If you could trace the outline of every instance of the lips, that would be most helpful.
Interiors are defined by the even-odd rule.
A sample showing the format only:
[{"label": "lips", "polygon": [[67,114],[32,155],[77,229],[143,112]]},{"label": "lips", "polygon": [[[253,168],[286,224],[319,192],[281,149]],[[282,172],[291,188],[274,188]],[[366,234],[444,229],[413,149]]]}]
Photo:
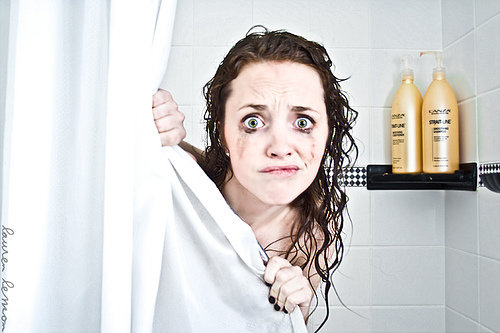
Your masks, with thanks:
[{"label": "lips", "polygon": [[292,165],[289,165],[285,166],[275,166],[267,167],[259,171],[263,173],[276,176],[287,177],[295,175],[299,169],[298,166]]}]

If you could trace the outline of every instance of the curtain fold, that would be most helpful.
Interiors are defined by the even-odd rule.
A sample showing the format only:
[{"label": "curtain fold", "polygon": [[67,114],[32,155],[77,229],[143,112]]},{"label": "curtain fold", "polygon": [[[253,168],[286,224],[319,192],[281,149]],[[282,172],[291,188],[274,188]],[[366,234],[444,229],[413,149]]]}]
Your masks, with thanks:
[{"label": "curtain fold", "polygon": [[[2,227],[2,330],[6,332],[98,332],[147,332],[141,326],[141,320],[133,320],[133,278],[135,176],[137,167],[137,151],[144,147],[160,148],[151,113],[151,92],[153,65],[152,46],[155,23],[152,17],[160,17],[155,11],[174,11],[160,16],[173,19],[175,11],[175,1],[107,1],[21,0],[2,3],[1,44],[2,73],[6,73],[1,85],[2,153],[1,211]],[[163,39],[172,33],[172,21],[161,24]],[[158,68],[156,76],[161,75],[165,68]]]},{"label": "curtain fold", "polygon": [[6,287],[2,293],[2,325],[6,332],[36,332],[99,329],[100,319],[102,219],[104,148],[102,139],[105,133],[105,100],[107,69],[102,64],[107,64],[107,23],[109,12],[106,4],[99,1],[80,2],[23,0],[10,2],[7,59],[7,80],[3,110],[4,126],[2,151],[2,230],[10,230],[2,240],[2,283]]}]

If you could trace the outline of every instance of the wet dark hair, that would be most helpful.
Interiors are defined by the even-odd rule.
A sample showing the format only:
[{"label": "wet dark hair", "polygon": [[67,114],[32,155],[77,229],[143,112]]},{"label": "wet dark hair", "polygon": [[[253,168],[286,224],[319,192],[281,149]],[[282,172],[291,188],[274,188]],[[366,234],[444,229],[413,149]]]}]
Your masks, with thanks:
[{"label": "wet dark hair", "polygon": [[[324,92],[324,99],[328,120],[329,134],[322,163],[312,184],[290,204],[298,210],[298,218],[294,221],[290,236],[286,237],[292,242],[286,253],[279,253],[293,264],[298,265],[303,269],[309,268],[309,278],[313,267],[323,282],[327,314],[318,329],[324,325],[329,315],[329,306],[328,293],[333,286],[331,276],[341,263],[344,248],[341,235],[344,222],[344,212],[346,208],[347,196],[339,183],[339,177],[347,166],[353,164],[357,157],[358,150],[351,133],[352,126],[357,117],[357,112],[350,107],[347,98],[341,90],[339,83],[343,80],[334,76],[331,70],[332,62],[324,47],[317,43],[285,31],[269,31],[263,27],[264,31],[255,32],[253,27],[246,36],[235,44],[220,64],[213,78],[205,85],[203,90],[206,101],[205,118],[208,144],[205,153],[204,169],[221,191],[228,177],[232,177],[230,162],[224,146],[223,130],[226,102],[231,92],[230,82],[236,78],[245,65],[262,62],[275,61],[288,61],[307,65],[314,69],[320,76]],[[279,239],[270,245],[283,240]]]}]

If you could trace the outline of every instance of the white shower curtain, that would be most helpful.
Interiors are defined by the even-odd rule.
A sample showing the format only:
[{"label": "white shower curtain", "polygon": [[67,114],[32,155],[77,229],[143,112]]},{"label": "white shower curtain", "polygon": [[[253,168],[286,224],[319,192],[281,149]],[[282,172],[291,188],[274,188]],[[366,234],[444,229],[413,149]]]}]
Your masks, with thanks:
[{"label": "white shower curtain", "polygon": [[[7,75],[0,83],[2,146],[1,208],[2,228],[2,332],[144,332],[226,331],[305,331],[305,325],[298,310],[289,315],[274,311],[266,301],[268,289],[262,282],[263,265],[258,254],[258,245],[249,227],[233,214],[218,191],[190,158],[177,148],[161,148],[151,114],[151,95],[162,80],[167,61],[176,3],[172,0],[110,0],[21,0],[1,4],[0,30],[1,46],[0,65]],[[223,275],[213,273],[227,268]]]},{"label": "white shower curtain", "polygon": [[[2,162],[1,194],[2,248],[2,332],[128,332],[132,330],[132,297],[134,182],[136,148],[139,144],[156,147],[151,111],[151,85],[160,83],[163,68],[155,68],[156,83],[151,82],[152,73],[150,63],[157,67],[169,54],[164,51],[154,58],[151,51],[156,19],[161,13],[162,45],[169,45],[176,0],[161,1],[45,0],[1,1],[1,72],[6,74],[0,82]],[[140,139],[149,135],[151,141],[147,143]]]}]

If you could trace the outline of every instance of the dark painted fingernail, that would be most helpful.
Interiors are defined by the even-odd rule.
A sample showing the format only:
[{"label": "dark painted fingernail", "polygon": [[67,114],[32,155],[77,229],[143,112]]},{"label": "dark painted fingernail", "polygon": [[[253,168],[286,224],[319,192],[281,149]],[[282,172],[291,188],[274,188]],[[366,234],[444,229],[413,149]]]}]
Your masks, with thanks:
[{"label": "dark painted fingernail", "polygon": [[281,309],[279,305],[277,303],[276,305],[275,303],[274,308],[276,311],[280,311]]},{"label": "dark painted fingernail", "polygon": [[288,310],[287,312],[286,308],[284,308],[283,311],[285,314],[288,314]]},{"label": "dark painted fingernail", "polygon": [[265,285],[269,287],[273,286],[272,285],[272,284],[265,282]]},{"label": "dark painted fingernail", "polygon": [[268,299],[271,304],[274,304],[276,300],[275,299],[273,296],[269,296],[269,299]]}]

